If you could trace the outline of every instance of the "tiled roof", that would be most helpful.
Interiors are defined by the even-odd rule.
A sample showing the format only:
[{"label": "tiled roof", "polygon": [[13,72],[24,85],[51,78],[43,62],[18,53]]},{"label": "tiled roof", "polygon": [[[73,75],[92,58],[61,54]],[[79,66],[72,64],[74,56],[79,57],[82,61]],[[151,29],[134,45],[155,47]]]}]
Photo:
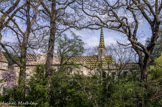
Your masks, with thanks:
[{"label": "tiled roof", "polygon": [[36,61],[37,60],[37,56],[34,54],[28,54],[26,55],[27,61]]},{"label": "tiled roof", "polygon": [[[41,61],[38,60],[36,61],[27,61],[26,65],[36,65],[45,64],[46,62],[46,60],[39,60]],[[58,58],[54,58],[53,60],[53,64],[60,64],[59,61],[59,59]]]},{"label": "tiled roof", "polygon": [[3,53],[3,52],[0,51],[0,62],[8,62],[6,58]]},{"label": "tiled roof", "polygon": [[[98,56],[77,56],[73,57],[69,59],[67,64],[76,63],[77,64],[81,64],[88,67],[97,67],[100,63],[101,65],[101,61],[102,63],[103,67],[104,66],[111,62],[112,63],[113,62],[113,58],[110,56],[105,56],[105,60],[103,60],[99,61],[98,58]],[[35,60],[31,61],[33,60],[27,60],[27,65],[26,63],[27,67],[29,65],[34,65],[45,64],[46,62],[46,60],[41,60],[37,59],[35,62]],[[60,64],[60,58],[56,57],[54,57],[53,62],[53,64]],[[65,61],[67,61],[66,59]]]},{"label": "tiled roof", "polygon": [[100,64],[102,64],[104,66],[108,64],[108,63],[112,63],[113,62],[113,58],[110,56],[105,56],[105,59],[103,60],[98,60],[98,56],[75,56],[77,57],[73,57],[68,61],[70,62],[74,62],[82,64],[89,67],[96,67]]},{"label": "tiled roof", "polygon": [[101,32],[100,39],[99,48],[105,48],[104,39],[103,28],[101,28]]}]

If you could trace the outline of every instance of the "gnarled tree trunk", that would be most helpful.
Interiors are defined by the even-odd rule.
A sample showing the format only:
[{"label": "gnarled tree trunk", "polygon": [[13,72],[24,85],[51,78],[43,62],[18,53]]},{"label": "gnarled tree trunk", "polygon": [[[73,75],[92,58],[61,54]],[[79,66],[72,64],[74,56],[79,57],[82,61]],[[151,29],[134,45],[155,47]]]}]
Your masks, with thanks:
[{"label": "gnarled tree trunk", "polygon": [[51,7],[50,23],[50,34],[48,48],[47,57],[46,64],[45,68],[46,66],[46,77],[48,81],[47,84],[47,91],[48,95],[47,99],[49,106],[51,103],[51,92],[50,94],[51,88],[51,82],[52,68],[53,60],[54,46],[55,42],[56,30],[56,0],[52,0]]}]

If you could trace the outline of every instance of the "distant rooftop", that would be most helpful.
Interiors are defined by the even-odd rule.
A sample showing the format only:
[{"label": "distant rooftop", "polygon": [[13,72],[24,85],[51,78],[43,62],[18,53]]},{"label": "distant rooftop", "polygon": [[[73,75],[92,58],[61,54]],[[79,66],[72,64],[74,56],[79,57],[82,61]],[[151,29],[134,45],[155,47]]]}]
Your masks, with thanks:
[{"label": "distant rooftop", "polygon": [[8,62],[2,51],[0,51],[0,62],[4,62],[8,63]]}]

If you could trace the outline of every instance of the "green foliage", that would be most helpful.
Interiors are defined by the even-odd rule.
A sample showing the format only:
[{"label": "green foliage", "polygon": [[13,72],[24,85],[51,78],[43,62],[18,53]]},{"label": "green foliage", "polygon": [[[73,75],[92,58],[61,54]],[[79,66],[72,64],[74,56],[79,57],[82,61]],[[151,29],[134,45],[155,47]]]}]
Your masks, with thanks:
[{"label": "green foliage", "polygon": [[109,103],[110,105],[108,106],[115,107],[135,107],[139,106],[140,102],[141,104],[142,93],[141,95],[142,89],[139,85],[139,82],[135,81],[128,81],[124,79],[120,79],[120,80],[112,85],[112,89],[111,96],[109,99]]},{"label": "green foliage", "polygon": [[[59,70],[62,71],[66,71],[64,70],[69,68],[68,67],[70,68],[75,67],[76,67],[76,64],[74,62],[70,61],[71,58],[75,56],[79,56],[83,54],[84,50],[84,46],[83,48],[84,42],[79,38],[81,37],[77,35],[73,32],[71,32],[71,36],[69,37],[66,35],[62,36],[64,37],[59,38],[57,42],[58,42],[58,44],[57,53],[60,58],[60,66]],[[70,67],[68,66],[66,65],[69,64],[70,64]]]},{"label": "green foliage", "polygon": [[160,78],[161,80],[162,74],[162,54],[161,52],[161,56],[155,59],[155,62],[154,60],[155,65],[150,66],[149,75],[149,79],[155,80],[156,78],[156,80]]},{"label": "green foliage", "polygon": [[77,35],[73,32],[71,32],[71,38],[70,38],[66,35],[65,35],[61,38],[58,39],[58,55],[61,56],[67,57],[69,56],[73,56],[82,55],[84,50],[84,46],[83,48],[84,42],[79,38],[81,37]]},{"label": "green foliage", "polygon": [[82,92],[81,88],[77,83],[73,77],[64,72],[54,72],[52,79],[52,88],[51,93],[53,102],[53,106],[58,107],[87,107],[91,106],[91,103],[90,103],[89,99],[87,99],[86,95]]},{"label": "green foliage", "polygon": [[31,78],[28,84],[29,86],[29,93],[27,95],[27,100],[32,101],[38,103],[38,105],[36,106],[45,107],[47,106],[47,101],[46,103],[47,98],[47,94],[46,89],[47,85],[47,81],[45,77],[45,69],[44,65],[41,65],[37,66],[33,76]]},{"label": "green foliage", "polygon": [[[52,81],[51,92],[50,92],[52,96],[52,106],[57,107],[63,106],[64,107],[83,107],[87,107],[91,106],[91,104],[90,102],[82,91],[81,91],[79,86],[78,85],[71,76],[67,75],[67,73],[61,72],[55,72],[53,71]],[[38,103],[38,105],[36,106],[43,107],[48,107],[47,102],[47,94],[46,90],[47,86],[47,79],[45,78],[44,67],[43,65],[40,65],[36,68],[34,76],[30,79],[29,84],[30,90],[27,96],[27,100],[32,101]]]},{"label": "green foliage", "polygon": [[62,37],[58,39],[58,48],[57,52],[59,57],[61,58],[61,64],[65,63],[67,61],[72,57],[82,55],[84,51],[84,46],[83,48],[84,42],[79,38],[81,37],[77,35],[73,32],[71,32],[71,38],[70,38],[66,35],[65,35]]},{"label": "green foliage", "polygon": [[5,91],[4,96],[1,96],[1,101],[10,102],[15,102],[17,106],[19,101],[23,101],[22,96],[22,88],[18,86],[14,86],[16,87],[6,89],[5,88],[4,93]]},{"label": "green foliage", "polygon": [[154,63],[156,64],[151,66],[149,71],[148,72],[148,81],[147,85],[148,83],[147,87],[148,85],[147,96],[148,94],[147,98],[150,102],[149,104],[153,106],[159,107],[162,106],[162,95],[161,97],[162,89],[162,54],[161,52],[161,56],[155,59]]},{"label": "green foliage", "polygon": [[[70,75],[65,71],[67,70],[61,71],[53,71],[53,73],[51,77],[52,82],[50,91],[52,103],[51,107],[93,107],[91,106],[98,107],[136,107],[141,106],[143,97],[145,100],[146,98],[145,106],[150,107],[158,107],[162,106],[161,89],[162,74],[161,67],[160,67],[162,63],[161,56],[159,58],[155,59],[155,65],[151,67],[149,72],[148,73],[148,80],[146,83],[142,83],[138,78],[137,73],[132,73],[132,75],[127,75],[120,77],[115,77],[115,75],[107,75],[105,71],[99,70],[100,74],[100,75],[89,76],[79,75],[73,75],[75,74]],[[37,107],[49,107],[48,103],[47,102],[47,79],[49,78],[45,78],[45,69],[44,65],[40,65],[35,68],[34,74],[29,81],[26,86],[27,91],[26,92],[26,101],[30,101],[38,103]],[[12,101],[17,102],[22,100],[21,97],[21,90],[18,86],[11,89],[9,89],[5,91],[5,95],[0,97],[1,102],[2,101]],[[145,89],[143,89],[143,84],[144,84],[148,87]]]}]

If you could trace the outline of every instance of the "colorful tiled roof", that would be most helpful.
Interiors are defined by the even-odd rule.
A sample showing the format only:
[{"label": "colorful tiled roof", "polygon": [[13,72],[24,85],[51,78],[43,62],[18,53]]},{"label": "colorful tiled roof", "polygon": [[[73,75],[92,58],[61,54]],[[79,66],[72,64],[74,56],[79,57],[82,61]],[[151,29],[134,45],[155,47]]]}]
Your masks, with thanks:
[{"label": "colorful tiled roof", "polygon": [[[114,62],[112,57],[110,56],[104,56],[106,57],[102,60],[99,60],[98,56],[77,56],[73,57],[68,60],[68,64],[73,63],[81,64],[89,67],[95,67],[99,65],[100,64],[102,64],[104,66],[111,62],[111,63]],[[45,53],[44,55],[38,55],[38,56],[31,54],[27,54],[27,65],[34,65],[45,64],[46,62],[46,57]],[[101,28],[101,32],[100,39],[99,48],[105,48],[104,40],[103,29],[104,28]],[[60,64],[60,59],[59,57],[55,57],[53,60],[53,64]],[[68,57],[67,59],[64,61],[67,61]]]},{"label": "colorful tiled roof", "polygon": [[[111,62],[112,63],[113,62],[113,58],[110,56],[105,56],[105,60],[100,60],[99,62],[98,57],[99,56],[77,56],[73,57],[68,60],[68,58],[64,60],[67,61],[67,64],[76,63],[77,64],[81,64],[88,67],[96,67],[100,64],[102,63],[103,67],[104,66]],[[45,64],[46,62],[46,60],[41,60],[37,59],[37,61],[27,61],[27,65],[34,65]],[[56,57],[54,57],[53,62],[53,64],[60,64],[60,58]]]},{"label": "colorful tiled roof", "polygon": [[109,63],[110,63],[114,62],[112,57],[110,56],[105,56],[105,59],[103,60],[98,60],[98,56],[75,56],[77,57],[72,57],[69,61],[69,63],[72,62],[85,65],[85,66],[90,67],[96,67],[100,64],[102,64],[104,66],[108,64]]},{"label": "colorful tiled roof", "polygon": [[101,30],[100,39],[99,48],[105,48],[104,38],[103,29],[102,27]]},{"label": "colorful tiled roof", "polygon": [[28,54],[26,55],[27,61],[36,61],[37,60],[37,56],[34,54]]},{"label": "colorful tiled roof", "polygon": [[0,62],[8,62],[2,51],[0,51]]},{"label": "colorful tiled roof", "polygon": [[[37,65],[46,64],[46,60],[39,60],[35,61],[27,61],[26,65],[28,66],[29,65]],[[59,61],[59,59],[57,58],[53,58],[53,64],[60,64]]]}]

